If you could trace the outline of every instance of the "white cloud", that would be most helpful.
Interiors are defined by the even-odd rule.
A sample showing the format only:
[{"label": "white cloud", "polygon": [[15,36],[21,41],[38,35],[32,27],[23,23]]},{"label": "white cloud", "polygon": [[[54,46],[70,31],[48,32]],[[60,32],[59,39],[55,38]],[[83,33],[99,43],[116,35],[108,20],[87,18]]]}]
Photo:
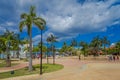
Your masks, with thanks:
[{"label": "white cloud", "polygon": [[17,25],[13,22],[6,22],[6,26],[14,26]]},{"label": "white cloud", "polygon": [[[84,33],[88,32],[101,31],[106,30],[107,26],[109,26],[115,19],[120,17],[120,15],[119,17],[120,11],[116,11],[119,10],[120,6],[114,6],[109,9],[110,5],[112,4],[112,0],[105,2],[89,2],[89,3],[87,2],[82,5],[78,4],[77,2],[73,2],[68,0],[64,1],[62,0],[59,5],[58,3],[57,5],[57,0],[52,3],[55,3],[56,2],[56,4],[53,4],[54,7],[50,7],[49,5],[48,10],[45,15],[44,13],[43,16],[47,21],[47,25],[50,27],[51,31],[57,32],[64,33],[64,31],[68,32],[72,31],[71,32],[79,33],[77,32]],[[62,2],[64,4],[61,4]],[[115,14],[117,15],[114,15]],[[75,31],[76,30],[78,31]]]},{"label": "white cloud", "polygon": [[1,25],[0,28],[1,32],[4,32],[5,30]]},{"label": "white cloud", "polygon": [[13,31],[17,33],[18,33],[18,27],[15,26],[17,26],[16,23],[12,22],[8,22],[8,21],[4,23],[1,23],[0,26],[0,33],[7,31],[5,30],[7,29],[11,31]]},{"label": "white cloud", "polygon": [[[41,40],[41,35],[39,35],[41,34],[37,35],[34,37],[33,38],[33,42],[35,45],[39,43]],[[47,37],[51,34],[54,34],[50,32],[46,32],[42,35],[45,36],[43,38],[43,42],[46,43],[46,41]]]},{"label": "white cloud", "polygon": [[[95,0],[83,0],[86,1],[82,4],[77,2],[79,1],[77,0],[19,0],[14,3],[11,4],[15,7],[13,11],[15,11],[14,14],[15,15],[14,18],[18,20],[16,20],[19,24],[19,18],[20,14],[24,12],[28,12],[29,10],[29,6],[31,5],[35,5],[37,9],[37,11],[36,9],[38,15],[43,17],[47,21],[47,25],[48,29],[44,34],[45,36],[49,33],[51,32],[55,34],[56,34],[56,36],[60,37],[60,40],[67,39],[72,37],[77,36],[77,34],[87,33],[103,31],[106,31],[107,27],[113,25],[119,22],[119,20],[115,22],[115,20],[119,19],[120,19],[120,4],[112,6],[112,4],[116,3],[119,0],[107,0],[103,1]],[[35,40],[39,40],[37,39],[41,37],[38,35],[33,38]],[[11,23],[7,23],[7,25],[14,25]],[[17,27],[16,29],[12,28],[10,29],[17,30]],[[12,9],[7,9],[10,10]]]},{"label": "white cloud", "polygon": [[71,38],[77,36],[77,34],[88,33],[93,32],[106,31],[107,27],[114,23],[114,19],[115,20],[119,18],[120,18],[120,9],[119,11],[120,5],[110,6],[113,4],[118,0],[114,0],[100,1],[99,2],[94,0],[87,0],[82,5],[75,0],[60,0],[62,1],[57,0],[53,0],[49,2],[48,0],[44,0],[45,9],[47,9],[41,16],[46,19],[47,23],[47,25],[49,28],[49,30],[47,31],[57,34],[58,37],[60,37],[60,40]]},{"label": "white cloud", "polygon": [[[51,34],[55,36],[56,38],[57,36],[51,32],[47,31],[43,34],[43,43],[46,44],[47,42],[46,41],[48,36],[52,35]],[[36,46],[41,40],[41,35],[36,35],[38,36],[33,37],[33,42]],[[61,38],[58,38],[57,41],[61,40]]]}]

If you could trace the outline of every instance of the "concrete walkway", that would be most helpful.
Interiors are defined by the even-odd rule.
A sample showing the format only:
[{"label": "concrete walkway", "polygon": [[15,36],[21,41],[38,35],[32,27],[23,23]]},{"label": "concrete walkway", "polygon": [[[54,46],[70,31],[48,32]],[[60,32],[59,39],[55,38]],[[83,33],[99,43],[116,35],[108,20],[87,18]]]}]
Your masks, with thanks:
[{"label": "concrete walkway", "polygon": [[[46,73],[41,76],[41,74],[40,76],[38,72],[38,74],[23,76],[10,78],[4,79],[2,80],[120,80],[119,76],[117,75],[120,74],[119,69],[120,71],[120,63],[118,62],[114,62],[102,61],[98,62],[94,61],[80,61],[77,59],[56,59],[56,63],[61,64],[65,65],[64,66],[64,69],[57,71],[49,73]],[[112,73],[113,71],[115,75],[108,74],[111,72]],[[109,69],[109,66],[113,66],[111,67]],[[50,62],[52,63],[52,59]],[[105,70],[107,71],[104,71]],[[106,76],[107,75],[109,76]]]}]

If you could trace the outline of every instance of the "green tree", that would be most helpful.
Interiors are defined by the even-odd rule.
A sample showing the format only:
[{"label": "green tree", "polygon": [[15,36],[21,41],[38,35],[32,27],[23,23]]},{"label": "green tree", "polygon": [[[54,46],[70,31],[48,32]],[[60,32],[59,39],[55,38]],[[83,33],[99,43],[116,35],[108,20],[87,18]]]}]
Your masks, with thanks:
[{"label": "green tree", "polygon": [[106,45],[109,45],[110,43],[110,42],[105,35],[102,39],[102,44],[104,48],[104,53],[107,54],[106,51]]},{"label": "green tree", "polygon": [[61,53],[66,52],[67,52],[68,47],[66,43],[67,42],[64,42],[62,48],[60,50]]},{"label": "green tree", "polygon": [[20,35],[19,34],[15,34],[14,37],[13,45],[12,50],[18,51],[16,52],[17,58],[19,58],[19,54],[21,53],[19,53],[20,47],[19,48],[20,44],[22,44],[20,39]]},{"label": "green tree", "polygon": [[76,52],[75,47],[78,45],[76,40],[74,39],[72,39],[70,46],[74,48],[73,49],[71,55],[72,56],[73,54],[77,54],[74,52]]},{"label": "green tree", "polygon": [[40,48],[38,46],[34,46],[36,47],[33,47],[33,52],[39,52]]},{"label": "green tree", "polygon": [[[43,53],[47,52],[47,48],[42,41],[42,43],[41,42],[39,42],[38,47],[40,49],[41,49],[42,46],[42,48],[42,52],[45,52]],[[41,43],[42,45],[41,47]],[[41,51],[41,50],[40,50],[40,51]]]},{"label": "green tree", "polygon": [[21,45],[26,45],[24,49],[24,50],[28,55],[29,49],[29,40],[28,39],[25,39],[21,40]]},{"label": "green tree", "polygon": [[79,45],[82,47],[82,50],[85,57],[86,52],[88,48],[88,44],[86,42],[82,41],[81,41]]},{"label": "green tree", "polygon": [[49,63],[49,59],[48,56],[49,50],[48,46],[51,40],[49,36],[48,36],[46,40],[47,42],[47,65]]},{"label": "green tree", "polygon": [[74,38],[71,42],[71,46],[74,47],[76,47],[77,46],[77,42]]},{"label": "green tree", "polygon": [[120,56],[120,42],[119,40],[116,44],[115,49],[116,47],[117,51],[119,54]]},{"label": "green tree", "polygon": [[13,50],[16,45],[16,39],[15,35],[17,35],[13,32],[8,31],[10,30],[6,30],[6,32],[2,35],[0,37],[0,42],[1,52],[7,53],[6,54],[6,66],[9,67],[11,66],[10,54],[10,50]]},{"label": "green tree", "polygon": [[3,37],[3,35],[0,35],[0,54],[5,52],[6,50],[6,38]]},{"label": "green tree", "polygon": [[[29,58],[29,71],[32,71],[33,70],[32,65],[32,26],[33,24],[37,26],[41,31],[41,43],[42,41],[42,32],[44,29],[46,24],[45,20],[40,17],[38,17],[36,16],[35,7],[33,6],[30,7],[30,12],[28,13],[22,13],[21,16],[21,20],[19,26],[20,32],[22,32],[23,27],[25,27],[26,25],[28,32],[27,30],[29,37],[30,40],[29,41],[30,46],[29,47],[30,54],[28,55],[30,55]],[[42,57],[41,59],[41,67],[42,69]],[[42,70],[40,72],[40,74],[42,74]],[[41,50],[42,52],[42,49]]]},{"label": "green tree", "polygon": [[98,53],[102,45],[102,40],[98,37],[100,36],[95,36],[97,37],[94,37],[90,44],[90,47],[94,48],[92,50],[94,56],[98,55]]},{"label": "green tree", "polygon": [[54,42],[57,42],[57,37],[52,34],[50,34],[50,41],[52,49],[53,57],[53,64],[55,64],[55,49]]}]

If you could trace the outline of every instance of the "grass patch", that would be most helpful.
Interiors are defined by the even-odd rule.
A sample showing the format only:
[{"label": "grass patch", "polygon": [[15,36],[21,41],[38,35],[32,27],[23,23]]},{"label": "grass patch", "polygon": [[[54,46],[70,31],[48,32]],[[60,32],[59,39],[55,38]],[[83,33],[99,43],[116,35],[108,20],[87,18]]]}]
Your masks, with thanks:
[{"label": "grass patch", "polygon": [[23,62],[28,62],[28,59],[26,58],[22,58],[19,60],[25,61]]},{"label": "grass patch", "polygon": [[[17,70],[14,71],[14,74],[11,74],[10,70],[9,72],[6,72],[0,73],[0,79],[12,77],[20,76],[34,74],[39,74],[40,72],[40,68],[39,70],[40,67],[39,64],[33,66],[34,68],[34,70],[30,72],[29,70],[28,72],[28,67]],[[57,64],[52,65],[54,64],[43,64],[43,73],[54,72],[52,71],[57,71],[63,68],[63,65]]]},{"label": "grass patch", "polygon": [[[4,61],[0,63],[0,68],[6,67],[6,62]],[[18,63],[11,63],[11,66],[14,66],[20,64]]]}]

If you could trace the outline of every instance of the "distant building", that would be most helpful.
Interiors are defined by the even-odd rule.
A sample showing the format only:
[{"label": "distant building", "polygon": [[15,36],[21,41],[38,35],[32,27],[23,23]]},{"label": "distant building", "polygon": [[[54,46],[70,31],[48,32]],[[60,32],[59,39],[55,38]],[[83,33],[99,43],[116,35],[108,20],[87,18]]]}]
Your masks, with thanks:
[{"label": "distant building", "polygon": [[[16,51],[10,51],[10,57],[13,58],[27,58],[28,54],[28,52],[29,44],[25,44],[23,45],[19,45],[19,52],[18,50]],[[7,56],[3,53],[0,54],[0,59],[2,59],[6,57]]]}]

